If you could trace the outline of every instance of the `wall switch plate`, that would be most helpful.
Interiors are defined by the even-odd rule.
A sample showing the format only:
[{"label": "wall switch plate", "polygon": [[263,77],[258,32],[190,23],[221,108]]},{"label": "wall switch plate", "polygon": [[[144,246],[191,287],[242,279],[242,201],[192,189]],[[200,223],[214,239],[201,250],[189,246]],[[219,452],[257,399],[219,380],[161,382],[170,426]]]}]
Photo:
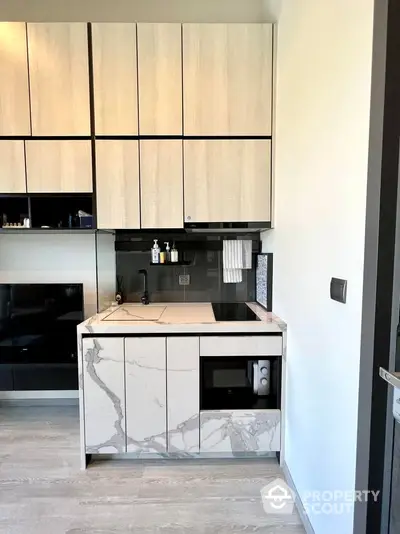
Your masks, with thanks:
[{"label": "wall switch plate", "polygon": [[179,275],[179,285],[185,286],[190,285],[190,275],[188,274],[182,274],[184,275]]},{"label": "wall switch plate", "polygon": [[332,278],[330,286],[330,295],[331,299],[341,303],[346,303],[347,291],[347,280],[340,279],[336,278]]}]

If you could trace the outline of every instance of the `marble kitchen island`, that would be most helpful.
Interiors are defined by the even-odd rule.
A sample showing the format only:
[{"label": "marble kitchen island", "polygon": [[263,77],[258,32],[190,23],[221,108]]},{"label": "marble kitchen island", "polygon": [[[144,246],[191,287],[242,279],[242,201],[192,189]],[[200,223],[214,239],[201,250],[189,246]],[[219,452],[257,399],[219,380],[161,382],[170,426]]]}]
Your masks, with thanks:
[{"label": "marble kitchen island", "polygon": [[[283,450],[284,430],[282,413],[284,409],[286,362],[285,354],[286,338],[286,325],[282,320],[257,304],[251,303],[246,304],[257,316],[258,320],[236,321],[216,321],[211,303],[155,303],[147,306],[140,304],[128,304],[112,307],[90,318],[78,326],[80,422],[81,426],[81,464],[84,469],[93,454],[116,458],[126,457],[141,458],[235,457],[275,454]],[[275,396],[271,395],[272,409],[202,409],[201,390],[203,362],[223,357],[227,360],[252,358],[255,362],[272,360],[280,380]]]}]

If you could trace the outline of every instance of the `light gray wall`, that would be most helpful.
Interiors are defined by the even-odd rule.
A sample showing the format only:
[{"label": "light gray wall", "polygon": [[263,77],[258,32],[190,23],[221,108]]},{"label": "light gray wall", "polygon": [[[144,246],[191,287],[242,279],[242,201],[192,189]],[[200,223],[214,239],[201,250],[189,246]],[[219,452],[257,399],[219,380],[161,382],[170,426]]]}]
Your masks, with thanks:
[{"label": "light gray wall", "polygon": [[25,235],[21,234],[1,234],[0,239],[0,283],[82,283],[84,292],[84,310],[86,319],[97,312],[96,265],[95,234],[34,234],[29,232]]},{"label": "light gray wall", "polygon": [[0,21],[73,21],[166,22],[248,22],[275,21],[280,8],[281,0],[0,0]]}]

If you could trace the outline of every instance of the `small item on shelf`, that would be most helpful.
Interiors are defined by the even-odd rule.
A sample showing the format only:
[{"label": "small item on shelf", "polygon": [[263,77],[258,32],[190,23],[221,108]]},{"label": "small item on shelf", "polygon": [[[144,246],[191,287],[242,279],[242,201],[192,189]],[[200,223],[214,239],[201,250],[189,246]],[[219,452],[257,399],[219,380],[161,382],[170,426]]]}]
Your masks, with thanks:
[{"label": "small item on shelf", "polygon": [[165,257],[165,261],[166,263],[170,263],[171,262],[171,258],[170,247],[169,242],[164,242],[164,243],[166,246]]},{"label": "small item on shelf", "polygon": [[27,218],[24,218],[23,226],[26,228],[30,228],[31,227],[30,223],[30,219],[26,217]]},{"label": "small item on shelf", "polygon": [[160,263],[160,248],[158,244],[158,239],[154,239],[154,244],[151,250],[151,262],[156,264]]},{"label": "small item on shelf", "polygon": [[82,210],[79,210],[78,213],[79,220],[79,224],[80,228],[92,228],[93,226],[93,216],[90,214]]},{"label": "small item on shelf", "polygon": [[175,246],[175,243],[173,243],[173,246],[171,252],[171,263],[177,263],[178,261],[178,251]]},{"label": "small item on shelf", "polygon": [[165,264],[166,262],[166,253],[165,251],[161,251],[160,254],[160,262],[161,264]]}]

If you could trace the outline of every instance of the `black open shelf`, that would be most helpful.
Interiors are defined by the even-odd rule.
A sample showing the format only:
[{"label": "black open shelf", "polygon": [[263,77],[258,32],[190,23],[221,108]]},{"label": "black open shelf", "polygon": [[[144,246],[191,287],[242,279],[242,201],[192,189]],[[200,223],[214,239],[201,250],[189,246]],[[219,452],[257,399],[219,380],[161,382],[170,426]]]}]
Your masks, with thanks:
[{"label": "black open shelf", "polygon": [[154,262],[150,262],[150,266],[187,266],[191,264],[191,262],[189,261],[181,260],[177,262],[153,263]]},{"label": "black open shelf", "polygon": [[[29,217],[29,201],[26,195],[21,194],[20,196],[16,195],[0,195],[0,227],[2,227],[5,222],[10,223],[14,223],[19,224],[23,223],[24,219]],[[9,229],[4,230],[9,232]]]},{"label": "black open shelf", "polygon": [[49,194],[41,195],[35,194],[30,197],[31,217],[31,225],[32,229],[41,229],[45,230],[54,229],[65,229],[72,230],[93,229],[95,222],[88,222],[88,226],[81,226],[77,211],[81,210],[92,215],[93,213],[93,198],[91,194],[85,195],[81,194],[77,195],[60,194],[50,195]]}]

